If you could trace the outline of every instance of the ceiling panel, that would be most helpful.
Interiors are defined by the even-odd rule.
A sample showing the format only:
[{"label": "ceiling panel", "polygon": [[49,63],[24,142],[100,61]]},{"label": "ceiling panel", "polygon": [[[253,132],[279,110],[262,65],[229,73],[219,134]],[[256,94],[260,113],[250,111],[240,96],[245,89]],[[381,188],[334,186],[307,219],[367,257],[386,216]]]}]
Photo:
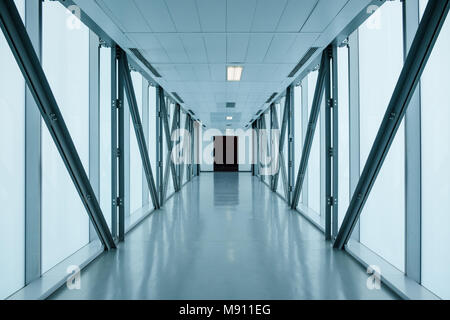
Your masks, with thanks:
[{"label": "ceiling panel", "polygon": [[301,30],[301,32],[323,32],[326,28],[333,20],[340,11],[349,0],[335,0],[331,1],[327,0],[320,0],[314,10]]},{"label": "ceiling panel", "polygon": [[189,63],[189,59],[186,52],[179,35],[175,33],[169,33],[167,34],[158,34],[157,37],[167,54],[171,60],[171,63]]},{"label": "ceiling panel", "polygon": [[227,32],[248,32],[250,31],[256,7],[256,0],[227,0]]},{"label": "ceiling panel", "polygon": [[197,0],[197,4],[200,20],[201,28],[203,32],[226,32],[226,1],[222,0]]},{"label": "ceiling panel", "polygon": [[140,12],[134,4],[134,2],[129,2],[121,0],[98,0],[104,7],[108,9],[108,12],[113,19],[118,23],[120,28],[125,32],[148,32],[150,31],[149,27]]},{"label": "ceiling panel", "polygon": [[297,34],[276,34],[273,39],[271,43],[266,56],[264,62],[269,63],[291,63],[296,61],[286,61],[286,55],[289,51],[294,43],[296,39]]},{"label": "ceiling panel", "polygon": [[271,32],[274,30],[276,30],[282,14],[286,6],[287,2],[286,0],[280,0],[276,1],[270,0],[259,0],[257,4],[256,10],[254,16],[253,23],[251,29],[252,32]]},{"label": "ceiling panel", "polygon": [[[175,26],[170,15],[166,4],[164,0],[133,0],[147,22],[153,32],[176,32]],[[126,3],[124,0],[120,0],[121,2]],[[105,1],[111,1],[107,0]]]},{"label": "ceiling panel", "polygon": [[171,16],[176,28],[180,32],[200,32],[201,30],[199,17],[197,12],[197,8],[196,4],[194,0],[165,0]]},{"label": "ceiling panel", "polygon": [[191,63],[208,63],[208,59],[205,46],[204,40],[202,34],[181,34],[180,37],[186,52]]},{"label": "ceiling panel", "polygon": [[[105,30],[113,30],[111,36],[124,48],[136,47],[140,49],[147,60],[161,73],[162,77],[155,80],[169,92],[176,91],[185,101],[184,107],[191,109],[208,124],[210,111],[225,107],[223,103],[230,101],[237,103],[235,112],[242,112],[244,125],[257,110],[266,107],[265,101],[274,92],[282,92],[292,79],[286,77],[311,46],[319,45],[323,49],[371,0],[97,0],[80,2],[84,6],[91,7],[91,3],[102,12],[101,21],[95,21]],[[244,69],[241,83],[226,83],[226,65],[233,63],[243,64]],[[86,12],[93,11],[83,7]]]},{"label": "ceiling panel", "polygon": [[247,53],[246,62],[249,63],[262,63],[266,55],[270,44],[274,36],[273,34],[260,34],[254,33],[250,35]]},{"label": "ceiling panel", "polygon": [[227,62],[232,64],[241,63],[245,62],[247,53],[247,49],[249,40],[249,34],[229,34],[227,37]]},{"label": "ceiling panel", "polygon": [[307,20],[309,16],[319,0],[289,0],[279,22],[277,29],[278,32],[296,32],[300,31],[302,27]]},{"label": "ceiling panel", "polygon": [[226,56],[227,52],[226,47],[226,34],[205,34],[204,37],[207,53],[209,63],[226,63]]}]

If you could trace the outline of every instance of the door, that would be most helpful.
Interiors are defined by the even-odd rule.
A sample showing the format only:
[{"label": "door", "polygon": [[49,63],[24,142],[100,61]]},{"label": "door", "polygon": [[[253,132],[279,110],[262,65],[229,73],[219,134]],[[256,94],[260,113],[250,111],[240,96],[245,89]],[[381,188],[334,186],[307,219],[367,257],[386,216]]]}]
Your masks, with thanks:
[{"label": "door", "polygon": [[223,172],[238,172],[239,168],[238,161],[238,136],[214,136],[214,171]]}]

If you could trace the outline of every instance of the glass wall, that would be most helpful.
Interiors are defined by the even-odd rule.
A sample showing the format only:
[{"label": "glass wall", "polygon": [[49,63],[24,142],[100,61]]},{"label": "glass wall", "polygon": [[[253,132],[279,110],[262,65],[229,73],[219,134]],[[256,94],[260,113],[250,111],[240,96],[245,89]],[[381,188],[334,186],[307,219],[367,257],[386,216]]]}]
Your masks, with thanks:
[{"label": "glass wall", "polygon": [[[392,1],[384,4],[380,9],[379,15],[380,21],[376,26],[367,22],[359,28],[360,90],[360,162],[362,171],[396,84],[403,65],[403,32],[402,3],[398,1]],[[404,126],[401,125],[362,212],[360,222],[360,241],[400,270],[404,272],[405,236],[405,147]]]},{"label": "glass wall", "polygon": [[[422,127],[422,241],[422,284],[436,294],[445,299],[450,299],[450,275],[448,271],[448,266],[450,262],[450,251],[447,246],[450,241],[450,206],[448,199],[450,192],[450,150],[449,146],[450,134],[450,103],[448,97],[448,92],[450,81],[450,61],[448,55],[450,48],[450,20],[448,16],[421,79]],[[425,9],[427,1],[421,0],[421,12]]]},{"label": "glass wall", "polygon": [[[0,199],[2,206],[0,213],[1,224],[0,229],[0,299],[4,299],[24,286],[25,268],[25,81],[7,42],[0,29],[0,111],[2,115],[0,119]],[[23,19],[25,4],[24,0],[15,0],[16,5]]]},{"label": "glass wall", "polygon": [[[142,181],[143,177],[143,170],[141,157],[138,145],[133,122],[130,114],[130,186],[130,215],[142,208],[143,204],[143,200],[142,195],[143,185]],[[142,122],[143,99],[142,92],[142,87],[143,79],[140,73],[133,71],[132,70],[131,75],[140,117]]]},{"label": "glass wall", "polygon": [[338,161],[339,165],[338,170],[338,226],[340,226],[343,220],[350,201],[350,157],[349,159],[350,153],[349,145],[350,141],[349,130],[349,75],[348,46],[338,48],[338,55],[337,59],[338,65],[338,144]]},{"label": "glass wall", "polygon": [[[43,66],[52,90],[86,171],[89,172],[89,29],[81,22],[78,27],[69,27],[66,22],[69,12],[59,2],[45,1],[42,8],[43,24],[42,40]],[[81,248],[89,242],[89,220],[82,202],[52,139],[44,123],[43,125],[42,136],[42,272],[45,272]]]},{"label": "glass wall", "polygon": [[148,87],[149,93],[149,137],[148,141],[150,161],[154,176],[155,180],[156,178],[156,168],[157,170],[156,161],[157,161],[156,156],[157,142],[156,133],[157,113],[156,106],[157,92],[156,87],[150,86]]},{"label": "glass wall", "polygon": [[[321,210],[321,133],[322,117],[319,115],[311,149],[310,157],[308,163],[308,178],[306,182],[308,190],[308,207],[316,214],[320,216]],[[315,89],[318,75],[318,71],[315,71],[308,74],[308,120],[310,115],[313,102]]]}]

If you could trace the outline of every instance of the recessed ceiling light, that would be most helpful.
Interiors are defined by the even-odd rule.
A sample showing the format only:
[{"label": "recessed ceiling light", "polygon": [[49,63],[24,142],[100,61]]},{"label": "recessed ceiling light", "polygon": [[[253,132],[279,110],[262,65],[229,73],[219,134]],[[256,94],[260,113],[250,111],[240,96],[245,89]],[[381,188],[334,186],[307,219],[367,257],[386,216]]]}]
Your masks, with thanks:
[{"label": "recessed ceiling light", "polygon": [[227,66],[227,81],[240,81],[242,76],[243,68],[242,66]]},{"label": "recessed ceiling light", "polygon": [[227,115],[226,120],[231,120],[234,118],[232,116],[228,116]]}]

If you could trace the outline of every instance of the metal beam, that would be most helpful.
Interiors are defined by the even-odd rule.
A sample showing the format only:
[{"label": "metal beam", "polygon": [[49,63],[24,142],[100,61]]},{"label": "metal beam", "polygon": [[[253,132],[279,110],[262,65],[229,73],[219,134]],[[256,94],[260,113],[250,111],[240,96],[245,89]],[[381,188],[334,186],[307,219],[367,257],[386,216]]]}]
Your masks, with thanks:
[{"label": "metal beam", "polygon": [[[166,136],[166,142],[169,156],[168,159],[171,160],[173,148],[173,143],[171,135],[173,132],[175,121],[173,121],[172,126],[172,131],[170,131],[169,124],[169,115],[164,99],[161,103],[161,108],[163,120],[165,134]],[[176,178],[176,169],[175,165],[173,161],[169,161],[170,168],[172,175],[173,183],[175,191],[179,191],[180,190],[177,179]],[[177,118],[174,115],[173,119]]]},{"label": "metal beam", "polygon": [[86,172],[84,168],[51,89],[34,48],[32,42],[27,33],[26,29],[13,0],[4,0],[0,2],[0,26],[19,66],[40,111],[42,117],[48,128],[50,134],[63,160],[68,171],[99,237],[103,244],[108,250],[116,247]]},{"label": "metal beam", "polygon": [[[290,104],[288,90],[289,92],[290,87],[289,86],[286,92],[284,111],[283,112],[282,125],[279,138],[278,152],[282,157],[284,150],[284,142],[285,142],[288,123],[289,113],[289,102]],[[278,184],[279,176],[280,166],[278,166],[277,171],[273,177],[272,183],[273,191],[276,192]],[[278,116],[275,111],[274,119],[273,119],[276,124],[276,129],[280,129],[279,128]],[[285,191],[287,189],[286,185],[285,187]],[[284,172],[284,175],[286,175],[286,172]],[[287,183],[287,181],[283,182]]]},{"label": "metal beam", "polygon": [[125,91],[128,99],[128,103],[133,124],[139,148],[143,167],[147,180],[148,186],[154,207],[158,210],[160,207],[155,184],[148,151],[145,139],[136,99],[132,81],[127,57],[126,53],[122,51],[119,60],[119,64],[120,72],[123,78]]},{"label": "metal beam", "polygon": [[341,250],[346,244],[359,217],[373,185],[381,168],[410,102],[415,93],[415,91],[432,50],[447,16],[450,6],[450,0],[439,0],[434,1],[429,1],[413,41],[396,86],[368,158],[351,201],[345,217],[335,242],[334,247]]},{"label": "metal beam", "polygon": [[[169,175],[171,168],[171,164],[174,165],[174,163],[172,160],[172,151],[168,151],[165,168],[164,177],[164,199],[166,199],[169,179]],[[171,136],[176,129],[177,125],[177,118],[176,111],[173,116],[171,130]],[[172,170],[172,178],[178,182],[178,179],[176,175],[174,176]],[[175,192],[177,192],[180,190],[178,186],[178,190],[175,183],[174,186]],[[177,171],[175,166],[175,168],[175,174]],[[173,146],[172,149],[173,151]]]},{"label": "metal beam", "polygon": [[[287,113],[287,104],[285,104],[281,133],[279,137],[278,149],[276,152],[278,152],[278,156],[275,161],[277,162],[277,172],[273,175],[272,182],[272,191],[275,192],[277,191],[279,174],[281,170],[282,178],[283,188],[285,195],[285,199],[288,200],[288,192],[286,167],[285,162],[284,151],[280,144],[284,145],[284,141],[286,136],[287,122],[286,111]],[[275,125],[275,129],[279,129],[279,125],[278,116],[274,106],[273,108],[275,110],[272,114],[272,120]],[[283,133],[284,130],[284,135]]]},{"label": "metal beam", "polygon": [[304,180],[312,145],[317,122],[319,116],[321,103],[323,98],[325,79],[328,77],[330,68],[329,63],[328,49],[325,49],[322,55],[319,73],[317,80],[314,97],[311,110],[305,141],[303,147],[301,160],[292,201],[291,205],[292,209],[296,208],[298,204],[300,195]]}]

